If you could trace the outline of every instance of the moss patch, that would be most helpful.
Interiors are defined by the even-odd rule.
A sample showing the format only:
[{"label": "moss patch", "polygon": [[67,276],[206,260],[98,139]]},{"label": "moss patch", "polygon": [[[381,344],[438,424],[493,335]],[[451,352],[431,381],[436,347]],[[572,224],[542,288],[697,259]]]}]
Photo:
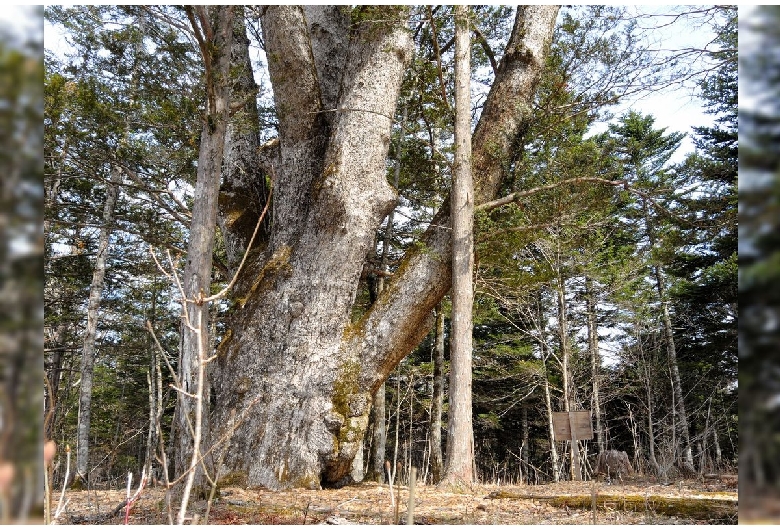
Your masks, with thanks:
[{"label": "moss patch", "polygon": [[350,410],[349,406],[350,396],[358,393],[359,386],[360,364],[356,361],[352,360],[348,360],[340,367],[333,385],[333,396],[332,401],[334,411],[340,414],[345,418],[350,417]]},{"label": "moss patch", "polygon": [[[610,495],[596,494],[596,509],[603,510],[610,509],[624,511],[645,512],[705,521],[720,522],[735,522],[737,517],[738,501],[729,499],[716,499],[696,497],[670,497],[658,495]],[[591,510],[593,505],[593,495],[556,495],[552,496],[524,495],[502,490],[490,494],[487,498],[496,499],[526,499],[542,501],[559,508],[565,507],[577,509]]]},{"label": "moss patch", "polygon": [[225,333],[224,337],[220,342],[216,349],[217,358],[220,365],[224,365],[224,363],[227,359],[228,350],[233,334],[232,329],[228,328]]},{"label": "moss patch", "polygon": [[217,482],[218,488],[233,486],[241,487],[242,488],[246,488],[247,484],[247,474],[243,472],[236,471],[227,474],[220,478],[219,478]]},{"label": "moss patch", "polygon": [[250,298],[264,285],[268,283],[278,274],[288,274],[292,271],[289,262],[292,248],[288,246],[281,246],[271,257],[260,272],[245,296],[237,299],[237,302],[242,309]]}]

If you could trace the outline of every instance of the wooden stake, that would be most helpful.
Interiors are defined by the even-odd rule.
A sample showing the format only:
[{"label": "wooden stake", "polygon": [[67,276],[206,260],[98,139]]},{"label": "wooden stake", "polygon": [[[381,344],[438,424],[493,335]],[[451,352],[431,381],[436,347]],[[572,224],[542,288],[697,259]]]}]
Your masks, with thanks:
[{"label": "wooden stake", "polygon": [[408,487],[409,494],[407,506],[407,514],[406,525],[413,525],[413,517],[415,501],[414,497],[415,495],[415,488],[417,477],[417,467],[411,467],[409,480]]}]

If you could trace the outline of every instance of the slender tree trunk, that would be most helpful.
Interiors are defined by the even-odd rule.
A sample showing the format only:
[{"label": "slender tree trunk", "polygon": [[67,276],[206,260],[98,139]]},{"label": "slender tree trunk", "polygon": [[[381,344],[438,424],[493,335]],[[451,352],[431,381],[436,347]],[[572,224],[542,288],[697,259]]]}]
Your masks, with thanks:
[{"label": "slender tree trunk", "polygon": [[[209,303],[202,300],[211,294],[211,276],[219,191],[230,102],[230,53],[233,35],[233,9],[230,5],[208,8],[196,6],[211,22],[212,39],[204,42],[202,51],[207,68],[206,75],[207,103],[200,145],[186,265],[181,282],[184,296],[180,359],[178,379],[180,385],[174,419],[175,429],[175,474],[179,477],[195,467],[194,486],[200,486],[203,480],[200,441],[209,435],[208,402],[205,402],[206,376],[206,363],[211,353],[209,334]],[[193,484],[188,480],[184,485],[184,500],[188,496]],[[182,503],[182,510],[178,517],[182,520],[186,501]],[[196,32],[206,31],[195,27]]]},{"label": "slender tree trunk", "polygon": [[[682,456],[681,468],[683,472],[691,475],[695,474],[688,420],[680,376],[673,330],[669,309],[669,302],[666,291],[666,286],[660,266],[653,264],[652,269],[662,310],[662,320],[667,352],[671,373],[674,398],[676,405],[677,424],[679,428]],[[642,199],[643,210],[647,224],[647,234],[650,242],[651,248],[655,248],[656,242],[655,228],[649,213],[647,201]]]},{"label": "slender tree trunk", "polygon": [[717,424],[713,426],[712,433],[714,453],[715,455],[714,463],[716,471],[720,471],[722,466],[722,452],[719,440]]},{"label": "slender tree trunk", "polygon": [[444,463],[442,451],[442,422],[444,387],[444,355],[445,351],[444,332],[444,317],[441,303],[436,308],[435,339],[433,362],[433,387],[430,432],[431,456],[430,455],[432,478],[433,483],[439,483],[443,477]]},{"label": "slender tree trunk", "polygon": [[95,266],[91,283],[87,311],[87,322],[80,365],[81,383],[80,387],[77,431],[76,476],[86,483],[88,479],[89,457],[89,435],[92,403],[93,375],[95,356],[95,347],[98,316],[102,295],[111,233],[113,229],[114,217],[114,210],[118,194],[118,190],[121,180],[121,170],[115,165],[111,170],[110,180],[106,189],[106,199],[103,212],[103,225],[100,230]]},{"label": "slender tree trunk", "polygon": [[455,161],[451,199],[453,252],[452,267],[452,325],[447,447],[444,482],[472,484],[474,478],[474,445],[472,419],[472,388],[473,232],[474,196],[471,169],[470,70],[470,39],[468,7],[460,5],[455,7]]},{"label": "slender tree trunk", "polygon": [[654,424],[654,416],[653,397],[649,378],[646,382],[647,393],[646,397],[648,401],[647,406],[648,436],[648,441],[649,459],[654,472],[659,479],[664,482],[666,481],[665,470],[663,472],[659,466],[656,454],[656,446]]},{"label": "slender tree trunk", "polygon": [[[149,368],[147,372],[147,377],[149,396],[149,429],[147,435],[146,451],[145,455],[144,468],[145,473],[150,481],[154,473],[156,451],[158,446],[157,435],[159,430],[157,410],[162,406],[158,401],[158,395],[157,391],[158,383],[158,379],[162,376],[158,372],[158,367],[159,363],[157,350],[150,336],[147,336],[146,347],[151,352]],[[157,297],[156,278],[151,292],[152,298],[151,307],[149,313],[148,321],[154,329],[156,318],[156,303]]]},{"label": "slender tree trunk", "polygon": [[156,384],[157,376],[155,372],[155,353],[153,353],[151,366],[147,373],[147,382],[149,397],[149,420],[144,457],[143,474],[147,477],[151,478],[153,474],[157,442],[156,437],[157,430],[156,419],[157,404],[156,399]]},{"label": "slender tree trunk", "polygon": [[529,475],[529,464],[530,436],[528,416],[528,405],[524,404],[522,406],[521,426],[522,430],[522,441],[520,451],[520,459],[521,479],[525,484],[530,484]]},{"label": "slender tree trunk", "polygon": [[672,375],[673,390],[677,407],[678,424],[682,445],[682,466],[684,471],[689,474],[695,474],[689,429],[688,418],[685,405],[676,353],[673,331],[666,296],[664,283],[659,270],[656,268],[656,276],[659,295],[662,304],[663,324],[667,347],[667,351]]},{"label": "slender tree trunk", "polygon": [[704,429],[701,434],[701,440],[699,443],[700,448],[699,453],[700,454],[699,469],[701,473],[713,471],[709,468],[712,460],[709,455],[710,451],[709,445],[711,412],[711,399],[708,399],[707,416],[706,416]]},{"label": "slender tree trunk", "polygon": [[[566,293],[565,286],[565,279],[559,271],[557,285],[558,330],[560,343],[562,368],[563,402],[564,411],[568,412],[572,412],[574,407],[574,397],[573,392],[574,386],[570,367],[571,361],[571,349],[568,335],[569,331],[565,297]],[[569,444],[570,458],[570,474],[571,480],[581,480],[581,471],[579,463],[579,446],[572,430],[572,440]]]},{"label": "slender tree trunk", "polygon": [[549,440],[550,440],[551,462],[554,482],[560,482],[559,459],[554,433],[553,420],[553,413],[549,380],[549,376],[547,371],[546,356],[543,352],[542,358],[544,369],[544,387],[545,405],[547,413]]},{"label": "slender tree trunk", "polygon": [[593,409],[596,425],[596,435],[598,451],[601,454],[606,449],[602,425],[601,402],[600,396],[601,360],[599,349],[598,322],[596,311],[596,295],[592,279],[587,275],[585,280],[586,286],[588,331],[588,342],[591,358],[591,365],[593,396]]}]

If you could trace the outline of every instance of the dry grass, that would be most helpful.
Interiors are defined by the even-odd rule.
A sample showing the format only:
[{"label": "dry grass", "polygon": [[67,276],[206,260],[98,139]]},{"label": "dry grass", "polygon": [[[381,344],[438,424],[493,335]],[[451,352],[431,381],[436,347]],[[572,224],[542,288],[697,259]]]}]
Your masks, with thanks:
[{"label": "dry grass", "polygon": [[[315,491],[299,489],[281,492],[224,486],[212,508],[208,523],[213,524],[316,524],[329,519],[352,524],[389,524],[394,522],[387,485],[369,482],[336,490]],[[498,490],[499,486],[487,484],[460,491],[423,485],[416,488],[415,523],[430,524],[591,524],[593,515],[591,510],[556,507],[540,499],[490,498],[490,494]],[[736,484],[720,481],[686,481],[667,486],[660,486],[642,479],[622,484],[596,484],[598,493],[613,495],[649,495],[681,498],[737,499]],[[66,516],[61,523],[78,522],[86,517],[109,512],[124,499],[124,492],[115,489],[89,492],[66,492],[70,500]],[[597,524],[673,524],[711,522],[657,514],[651,509],[638,512],[620,510],[620,506],[598,505]],[[148,488],[132,509],[129,524],[159,524],[167,522],[163,488]],[[500,490],[519,496],[545,496],[588,495],[592,493],[593,482],[567,482],[536,486],[501,486]],[[205,501],[191,502],[191,513],[197,515],[200,523],[205,512]],[[400,487],[400,514],[406,514],[408,488]],[[120,515],[105,521],[106,524],[123,524],[125,514],[123,510]]]}]

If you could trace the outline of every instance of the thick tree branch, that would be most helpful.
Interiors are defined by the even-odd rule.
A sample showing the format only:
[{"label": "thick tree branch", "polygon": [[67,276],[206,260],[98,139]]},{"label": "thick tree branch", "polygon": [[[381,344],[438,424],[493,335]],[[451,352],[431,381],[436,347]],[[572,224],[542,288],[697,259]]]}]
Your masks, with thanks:
[{"label": "thick tree branch", "polygon": [[494,75],[498,69],[498,64],[496,60],[495,55],[483,33],[479,29],[474,23],[473,30],[475,35],[483,50],[488,58],[492,68]]},{"label": "thick tree branch", "polygon": [[312,183],[322,172],[322,160],[328,141],[325,118],[321,114],[322,107],[320,89],[315,60],[312,49],[312,38],[303,9],[299,6],[269,6],[261,21],[265,41],[269,75],[273,86],[274,101],[279,121],[279,165],[277,174],[276,193],[272,214],[273,232],[271,236],[271,247],[275,249],[282,245],[289,245],[297,236],[300,229],[301,210],[309,209]]},{"label": "thick tree branch", "polygon": [[[376,389],[400,360],[414,348],[430,329],[433,309],[450,288],[451,234],[447,227],[449,223],[448,198],[417,246],[407,254],[391,282],[366,315],[347,332],[341,349],[362,352],[361,384],[372,390]],[[520,6],[518,10],[512,35],[473,137],[473,163],[475,179],[475,203],[485,202],[492,199],[498,191],[508,161],[507,157],[530,118],[532,100],[551,39],[558,8],[553,6]]]}]

